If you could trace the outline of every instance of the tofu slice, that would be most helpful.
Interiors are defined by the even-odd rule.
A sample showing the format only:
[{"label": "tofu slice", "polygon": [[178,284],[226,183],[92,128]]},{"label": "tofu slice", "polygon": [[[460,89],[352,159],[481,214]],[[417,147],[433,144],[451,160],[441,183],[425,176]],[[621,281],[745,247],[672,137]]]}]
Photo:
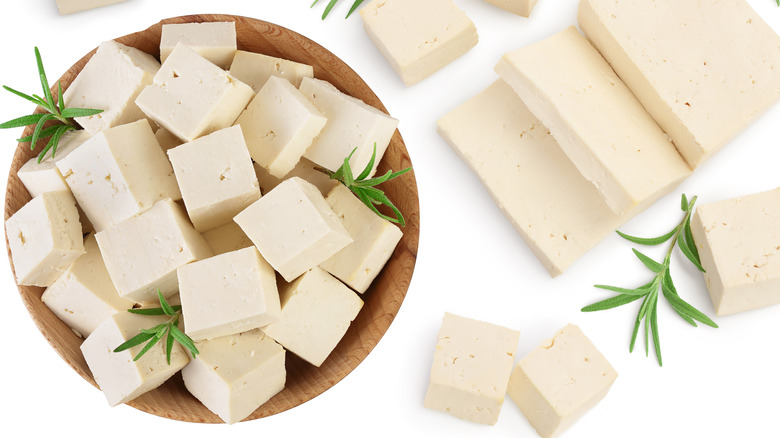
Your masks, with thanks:
[{"label": "tofu slice", "polygon": [[60,139],[55,155],[47,154],[43,160],[38,164],[38,156],[32,158],[19,169],[17,175],[33,198],[46,192],[61,191],[71,191],[55,163],[63,159],[71,152],[86,141],[91,138],[90,134],[84,130],[77,130],[65,133]]},{"label": "tofu slice", "polygon": [[277,178],[272,175],[264,168],[256,163],[254,163],[255,172],[262,192],[266,193],[272,190],[282,182],[287,179],[298,177],[305,180],[318,188],[323,196],[326,196],[335,186],[339,184],[338,180],[331,179],[324,173],[316,169],[318,165],[305,158],[301,158],[297,165],[283,178]]},{"label": "tofu slice", "polygon": [[515,14],[525,17],[529,17],[537,2],[537,0],[485,0],[485,1]]},{"label": "tofu slice", "polygon": [[270,77],[278,77],[285,78],[297,88],[300,86],[304,77],[314,78],[314,74],[313,67],[309,65],[258,53],[248,52],[239,50],[234,57],[230,70],[230,74],[253,88],[254,92],[259,92]]},{"label": "tofu slice", "polygon": [[70,14],[100,7],[106,6],[123,2],[128,0],[56,0],[59,12],[62,15]]},{"label": "tofu slice", "polygon": [[252,242],[235,222],[231,222],[203,233],[203,236],[215,255],[218,255],[254,246]]},{"label": "tofu slice", "polygon": [[223,69],[227,70],[230,66],[237,51],[237,46],[235,22],[205,22],[203,23],[188,23],[166,24],[162,26],[160,49],[160,60],[164,63],[178,43],[182,43],[189,47],[201,56]]},{"label": "tofu slice", "polygon": [[611,209],[617,214],[624,214],[635,208],[642,209],[669,192],[692,172],[665,134],[600,55],[573,26],[542,41],[506,54],[495,69],[520,97],[528,107],[547,127],[582,175],[598,189]]}]

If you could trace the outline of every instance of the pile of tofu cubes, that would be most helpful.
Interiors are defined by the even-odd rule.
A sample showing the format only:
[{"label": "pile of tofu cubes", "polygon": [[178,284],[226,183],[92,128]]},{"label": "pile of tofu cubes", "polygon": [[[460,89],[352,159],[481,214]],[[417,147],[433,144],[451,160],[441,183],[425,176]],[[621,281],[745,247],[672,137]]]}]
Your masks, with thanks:
[{"label": "pile of tofu cubes", "polygon": [[[158,386],[180,370],[188,390],[228,424],[244,419],[285,386],[285,349],[319,367],[336,346],[364,304],[361,297],[389,259],[402,235],[399,228],[374,214],[351,191],[314,168],[337,170],[353,149],[352,167],[365,169],[376,146],[378,164],[399,122],[313,76],[313,67],[256,53],[237,51],[235,23],[166,24],[162,29],[161,64],[153,56],[112,41],[104,42],[63,95],[68,106],[103,109],[101,114],[76,120],[85,128],[62,137],[56,156],[27,162],[17,174],[34,198],[5,222],[18,284],[46,287],[41,300],[76,332],[86,338],[81,348],[96,381],[112,406],[126,402]],[[131,307],[159,307],[158,292],[182,307],[183,331],[195,341],[200,354],[194,359],[177,343],[168,365],[162,341],[136,362],[132,361],[143,345],[115,354],[113,348],[166,319],[127,313]]]}]

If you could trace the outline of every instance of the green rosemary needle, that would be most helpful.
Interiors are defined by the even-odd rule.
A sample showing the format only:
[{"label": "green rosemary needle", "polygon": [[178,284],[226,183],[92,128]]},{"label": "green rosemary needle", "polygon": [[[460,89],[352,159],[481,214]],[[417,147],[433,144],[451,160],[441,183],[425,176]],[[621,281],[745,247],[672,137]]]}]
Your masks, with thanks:
[{"label": "green rosemary needle", "polygon": [[[323,13],[322,17],[323,21],[328,15],[339,0],[330,0]],[[362,4],[364,0],[355,0],[352,6],[348,12],[345,18],[349,18],[356,9]],[[315,0],[310,7],[314,7],[318,2],[320,0]]]}]

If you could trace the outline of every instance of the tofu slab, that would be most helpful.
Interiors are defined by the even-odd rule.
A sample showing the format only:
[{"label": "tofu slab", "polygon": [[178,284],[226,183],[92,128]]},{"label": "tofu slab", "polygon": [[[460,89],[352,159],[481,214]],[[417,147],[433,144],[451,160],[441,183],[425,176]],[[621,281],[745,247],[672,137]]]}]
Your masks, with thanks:
[{"label": "tofu slab", "polygon": [[242,51],[237,52],[230,68],[230,74],[253,88],[254,92],[259,92],[270,77],[279,77],[287,79],[296,88],[300,86],[304,77],[314,78],[313,66],[288,60],[257,53]]},{"label": "tofu slab", "polygon": [[487,2],[513,13],[525,17],[529,17],[538,0],[484,0]]},{"label": "tofu slab", "polygon": [[106,6],[123,2],[128,0],[56,0],[59,12],[62,15],[70,14],[100,7]]},{"label": "tofu slab", "polygon": [[84,130],[66,132],[60,139],[55,156],[49,154],[39,163],[37,157],[33,157],[20,168],[17,175],[33,198],[45,192],[60,191],[70,191],[68,186],[60,171],[56,166],[57,162],[63,159],[71,152],[90,138],[90,134]]},{"label": "tofu slab", "polygon": [[312,184],[319,189],[322,195],[325,196],[340,182],[330,178],[323,172],[317,170],[318,165],[303,157],[294,168],[283,178],[277,178],[272,175],[264,168],[256,163],[253,163],[262,193],[267,193],[280,184],[285,180],[295,177],[298,177]]},{"label": "tofu slab", "polygon": [[205,22],[203,23],[184,23],[166,24],[162,26],[160,49],[160,60],[164,63],[178,43],[182,43],[191,48],[201,56],[223,69],[227,70],[230,66],[237,51],[236,31],[234,22]]}]

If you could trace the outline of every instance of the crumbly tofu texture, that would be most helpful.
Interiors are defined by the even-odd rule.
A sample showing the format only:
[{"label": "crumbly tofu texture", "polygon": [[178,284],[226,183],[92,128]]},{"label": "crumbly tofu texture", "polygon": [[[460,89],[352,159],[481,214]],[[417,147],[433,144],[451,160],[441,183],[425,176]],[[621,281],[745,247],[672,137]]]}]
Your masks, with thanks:
[{"label": "crumbly tofu texture", "polygon": [[123,2],[128,0],[56,0],[59,12],[62,15],[70,14],[87,10],[115,4]]},{"label": "crumbly tofu texture", "polygon": [[89,133],[84,130],[78,130],[65,133],[60,139],[55,155],[47,154],[45,158],[39,163],[37,157],[33,157],[20,168],[17,175],[33,198],[46,192],[61,191],[68,191],[70,190],[65,180],[60,172],[56,167],[56,163],[64,158],[71,152],[91,137]]},{"label": "crumbly tofu texture", "polygon": [[151,84],[160,67],[160,63],[152,56],[135,48],[126,46],[114,41],[106,41],[99,46],[96,53],[88,62],[63,94],[65,105],[70,108],[86,108],[104,110],[101,113],[86,117],[79,117],[75,119],[84,129],[93,135],[104,129],[137,121],[145,116],[135,102],[137,97],[145,87]]},{"label": "crumbly tofu texture", "polygon": [[5,222],[6,232],[14,271],[18,284],[48,287],[78,258],[84,253],[82,230],[75,201],[70,193],[66,191],[44,193],[28,202]]},{"label": "crumbly tofu texture", "polygon": [[425,407],[448,413],[458,418],[482,424],[494,425],[497,421],[502,407],[519,339],[519,332],[492,324],[446,313],[439,332],[431,370],[430,380],[424,403]]},{"label": "crumbly tofu texture", "polygon": [[178,43],[183,43],[214,64],[225,70],[229,69],[237,50],[235,22],[206,22],[204,23],[186,23],[166,24],[162,26],[160,49],[160,61],[164,63]]},{"label": "crumbly tofu texture", "polygon": [[543,124],[536,118],[503,80],[498,80],[481,93],[460,106],[438,121],[438,132],[476,173],[500,209],[507,217],[534,254],[553,277],[561,274],[575,261],[616,229],[627,219],[613,213],[604,202],[595,187],[582,177]]},{"label": "crumbly tofu texture", "polygon": [[253,163],[262,193],[266,193],[272,190],[282,182],[287,179],[298,177],[305,180],[318,188],[324,197],[340,182],[329,177],[323,172],[317,169],[318,165],[303,157],[298,163],[283,179],[275,177],[269,173],[266,169],[256,163]]},{"label": "crumbly tofu texture", "polygon": [[573,26],[549,38],[506,54],[496,66],[496,71],[515,91],[532,112],[544,123],[582,175],[598,189],[611,209],[618,214],[624,214],[635,208],[642,209],[669,192],[692,172],[667,137],[609,65],[581,34]]},{"label": "crumbly tofu texture", "polygon": [[717,315],[727,315],[780,303],[780,189],[769,191],[698,206],[691,223],[691,230],[705,271],[704,276]]},{"label": "crumbly tofu texture", "polygon": [[451,0],[430,0],[426,1],[412,0],[374,0],[363,7],[360,11],[366,32],[377,47],[406,85],[412,85],[431,75],[464,54],[478,43],[477,29],[473,23],[459,7]]},{"label": "crumbly tofu texture", "polygon": [[584,32],[661,127],[668,133],[689,165],[694,168],[729,141],[757,117],[777,101],[780,96],[780,37],[744,0],[697,2],[681,2],[672,0],[639,1],[583,0],[579,6],[579,24]]},{"label": "crumbly tofu texture", "polygon": [[487,2],[513,13],[525,17],[529,17],[537,2],[537,0],[484,0]]},{"label": "crumbly tofu texture", "polygon": [[314,78],[314,74],[313,67],[309,65],[262,54],[243,51],[238,51],[230,68],[230,74],[239,80],[252,87],[255,92],[259,92],[271,76],[284,78],[291,82],[296,88],[300,86],[304,77]]},{"label": "crumbly tofu texture", "polygon": [[569,324],[561,330],[552,338],[545,341],[520,361],[512,373],[507,393],[520,408],[530,423],[543,438],[558,436],[567,429],[605,397],[617,377],[617,373],[603,356],[577,326]]}]

